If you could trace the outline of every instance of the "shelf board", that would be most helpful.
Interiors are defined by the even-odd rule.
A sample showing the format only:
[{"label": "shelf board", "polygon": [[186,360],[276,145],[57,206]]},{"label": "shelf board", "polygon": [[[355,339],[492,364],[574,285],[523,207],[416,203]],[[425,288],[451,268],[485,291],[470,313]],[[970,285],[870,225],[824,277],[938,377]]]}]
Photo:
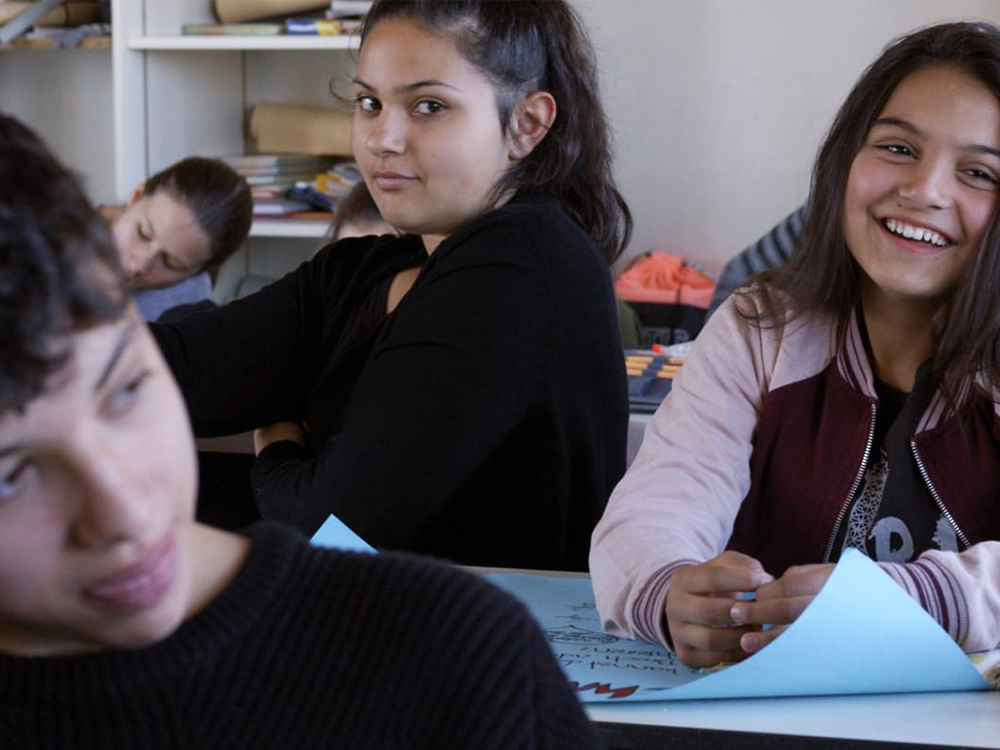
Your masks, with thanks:
[{"label": "shelf board", "polygon": [[52,38],[44,37],[18,37],[0,48],[4,50],[13,49],[51,50],[60,49],[100,49],[107,50],[111,49],[111,36],[91,36],[81,38],[78,43],[70,47],[59,47]]},{"label": "shelf board", "polygon": [[332,214],[330,220],[300,219],[255,219],[252,224],[250,237],[305,238],[320,239],[325,235],[333,219]]},{"label": "shelf board", "polygon": [[359,38],[356,34],[348,35],[289,35],[255,36],[250,35],[212,36],[187,35],[130,37],[127,43],[128,49],[136,50],[177,51],[202,50],[233,50],[237,51],[272,50],[308,51],[313,50],[346,50],[358,48]]}]

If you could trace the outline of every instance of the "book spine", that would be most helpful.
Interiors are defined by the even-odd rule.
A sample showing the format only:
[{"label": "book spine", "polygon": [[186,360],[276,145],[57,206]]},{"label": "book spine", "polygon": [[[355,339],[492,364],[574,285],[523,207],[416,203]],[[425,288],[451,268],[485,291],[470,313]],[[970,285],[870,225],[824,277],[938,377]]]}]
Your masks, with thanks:
[{"label": "book spine", "polygon": [[285,20],[285,30],[288,35],[336,35],[342,33],[342,26],[338,21],[334,20],[291,18]]},{"label": "book spine", "polygon": [[182,24],[182,35],[228,36],[233,35],[256,36],[265,36],[280,35],[284,33],[284,25],[275,23],[241,23],[225,24],[208,23],[204,24]]}]

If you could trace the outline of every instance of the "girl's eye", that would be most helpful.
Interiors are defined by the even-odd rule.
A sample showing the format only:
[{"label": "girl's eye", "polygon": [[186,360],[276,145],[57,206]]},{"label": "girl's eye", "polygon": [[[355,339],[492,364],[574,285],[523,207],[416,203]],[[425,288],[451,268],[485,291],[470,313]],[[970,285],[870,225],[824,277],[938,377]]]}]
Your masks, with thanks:
[{"label": "girl's eye", "polygon": [[965,173],[973,180],[990,186],[996,186],[1000,185],[1000,181],[991,173],[985,170],[977,168],[968,168]]},{"label": "girl's eye", "polygon": [[144,370],[136,376],[130,379],[123,385],[119,387],[111,393],[107,404],[114,413],[119,414],[128,411],[137,401],[141,393],[143,385],[151,374],[150,370]]},{"label": "girl's eye", "polygon": [[422,115],[432,115],[444,110],[445,106],[440,102],[432,100],[422,100],[416,104],[416,111]]},{"label": "girl's eye", "polygon": [[366,112],[372,112],[377,111],[380,107],[378,101],[373,97],[365,95],[359,95],[356,99],[356,105],[359,110]]},{"label": "girl's eye", "polygon": [[4,502],[14,497],[21,492],[29,480],[32,473],[33,463],[25,459],[20,461],[10,469],[0,470],[0,503]]},{"label": "girl's eye", "polygon": [[902,144],[888,144],[877,147],[894,155],[903,156],[910,156],[914,154],[909,147]]},{"label": "girl's eye", "polygon": [[162,254],[161,256],[164,267],[172,272],[183,273],[187,270],[185,266],[173,256],[169,254]]},{"label": "girl's eye", "polygon": [[144,241],[148,242],[151,238],[147,232],[143,228],[141,224],[137,224],[137,233],[140,238]]}]

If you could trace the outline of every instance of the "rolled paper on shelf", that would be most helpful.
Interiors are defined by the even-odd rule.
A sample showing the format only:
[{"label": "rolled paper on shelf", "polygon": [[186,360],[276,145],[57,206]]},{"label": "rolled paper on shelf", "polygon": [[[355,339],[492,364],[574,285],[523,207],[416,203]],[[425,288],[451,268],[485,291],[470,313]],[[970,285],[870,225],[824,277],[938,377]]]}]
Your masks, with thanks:
[{"label": "rolled paper on shelf", "polygon": [[[76,26],[95,22],[99,20],[99,2],[81,2],[65,3],[57,7],[43,16],[35,25],[46,27],[63,27]],[[24,2],[0,2],[0,24],[6,23],[32,6],[32,2],[22,1]]]},{"label": "rolled paper on shelf", "polygon": [[329,0],[214,0],[215,13],[221,22],[228,23],[252,21],[279,16],[285,16],[302,12],[327,9],[331,6]]},{"label": "rolled paper on shelf", "polygon": [[352,156],[350,131],[352,116],[350,112],[320,107],[274,103],[260,103],[253,107],[249,121],[249,135],[259,153],[295,153]]}]

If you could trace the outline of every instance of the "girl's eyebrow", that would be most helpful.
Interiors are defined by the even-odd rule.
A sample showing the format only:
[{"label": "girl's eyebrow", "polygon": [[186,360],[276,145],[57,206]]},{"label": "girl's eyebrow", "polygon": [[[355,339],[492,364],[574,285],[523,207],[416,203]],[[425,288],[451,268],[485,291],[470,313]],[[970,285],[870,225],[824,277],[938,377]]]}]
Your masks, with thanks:
[{"label": "girl's eyebrow", "polygon": [[[401,92],[412,92],[423,88],[432,87],[443,87],[455,90],[459,90],[456,87],[439,80],[433,79],[429,79],[411,83],[400,87],[397,90]],[[377,89],[356,77],[352,79],[352,83],[360,87],[373,91]]]},{"label": "girl's eyebrow", "polygon": [[918,127],[909,121],[895,117],[881,117],[872,122],[871,129],[881,126],[893,126],[898,127],[916,136],[921,137],[925,135]]},{"label": "girl's eyebrow", "polygon": [[[101,374],[95,384],[93,391],[97,394],[110,377],[122,356],[134,339],[138,326],[136,322],[130,321],[122,332]],[[0,458],[19,450],[20,446],[15,444],[7,447],[0,447]]]},{"label": "girl's eyebrow", "polygon": [[130,320],[120,335],[102,372],[95,384],[94,389],[95,393],[99,392],[110,377],[124,353],[134,339],[138,326],[135,321]]},{"label": "girl's eyebrow", "polygon": [[[901,118],[893,117],[879,118],[873,122],[872,129],[879,126],[894,126],[906,131],[919,138],[927,137],[921,129],[911,122]],[[970,144],[961,147],[960,150],[964,152],[988,155],[993,157],[1000,158],[1000,149],[990,146],[982,144]]]}]

